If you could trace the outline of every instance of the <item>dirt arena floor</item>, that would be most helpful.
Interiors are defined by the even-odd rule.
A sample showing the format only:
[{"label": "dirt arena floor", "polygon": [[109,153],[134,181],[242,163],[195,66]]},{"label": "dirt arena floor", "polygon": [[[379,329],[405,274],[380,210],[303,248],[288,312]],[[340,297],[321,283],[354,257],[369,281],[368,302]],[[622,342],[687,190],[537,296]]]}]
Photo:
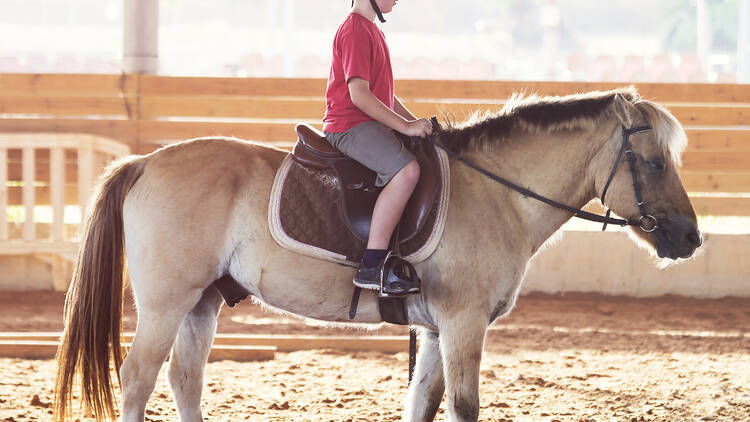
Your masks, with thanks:
[{"label": "dirt arena floor", "polygon": [[[511,316],[496,323],[488,333],[481,370],[481,421],[750,421],[750,299],[697,300],[675,297],[640,299],[583,294],[556,296],[533,294],[521,298]],[[399,421],[406,388],[407,355],[370,352],[347,353],[331,350],[279,353],[273,361],[245,363],[225,361],[208,363],[203,403],[204,415],[208,421]],[[55,365],[52,360],[27,360],[0,358],[0,421],[50,421]],[[0,293],[0,331],[60,331],[63,296],[58,293]],[[361,331],[312,326],[301,321],[269,313],[246,302],[233,309],[222,310],[219,332],[279,334],[362,335]],[[177,421],[176,411],[162,371],[147,411],[147,421]],[[389,326],[371,334],[407,334],[403,327]],[[132,309],[126,315],[125,330],[133,330],[135,319]],[[436,419],[444,420],[443,408]]]}]

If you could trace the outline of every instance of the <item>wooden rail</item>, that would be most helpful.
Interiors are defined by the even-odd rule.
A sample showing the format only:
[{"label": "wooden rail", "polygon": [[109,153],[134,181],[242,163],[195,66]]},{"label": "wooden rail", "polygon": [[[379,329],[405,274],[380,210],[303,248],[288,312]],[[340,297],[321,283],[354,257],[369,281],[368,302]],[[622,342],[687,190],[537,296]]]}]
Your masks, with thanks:
[{"label": "wooden rail", "polygon": [[[44,132],[93,134],[122,142],[134,152],[147,153],[167,143],[199,136],[223,135],[287,145],[294,141],[293,125],[300,120],[319,125],[324,109],[325,79],[173,77],[144,75],[114,75],[0,74],[0,132]],[[642,96],[668,106],[686,127],[690,142],[683,156],[682,178],[700,213],[716,215],[750,215],[750,199],[746,193],[750,192],[750,85],[640,83],[635,85]],[[545,95],[562,95],[593,90],[607,90],[629,84],[625,83],[574,83],[540,82],[406,80],[397,82],[396,92],[417,115],[451,115],[460,120],[478,109],[498,109],[515,92],[534,92]],[[20,180],[23,169],[17,156],[23,152],[7,151],[8,181]],[[37,202],[49,203],[60,198],[52,196],[52,185],[39,187],[33,190]],[[10,186],[5,199],[9,205],[22,204],[24,196],[22,188]],[[63,202],[74,203],[75,186],[67,183],[63,188]],[[74,159],[65,151],[63,170],[66,174],[76,173]],[[37,165],[34,172],[45,181],[47,167]],[[36,160],[46,163],[52,156],[36,152]]]},{"label": "wooden rail", "polygon": [[[303,350],[329,349],[345,351],[376,351],[384,353],[398,353],[408,349],[408,336],[331,336],[285,335],[229,334],[217,334],[214,340],[209,360],[234,360],[239,361],[268,360],[274,358],[274,352],[289,352]],[[26,333],[14,333],[0,333],[0,357],[32,359],[53,359],[58,346],[61,333],[50,332]],[[133,333],[126,333],[121,337],[125,348],[132,342]]]}]

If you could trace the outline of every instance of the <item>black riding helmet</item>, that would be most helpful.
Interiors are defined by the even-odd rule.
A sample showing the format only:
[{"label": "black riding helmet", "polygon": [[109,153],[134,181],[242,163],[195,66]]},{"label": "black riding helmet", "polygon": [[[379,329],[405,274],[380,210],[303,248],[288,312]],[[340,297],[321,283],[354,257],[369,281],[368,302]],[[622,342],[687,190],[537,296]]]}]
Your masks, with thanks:
[{"label": "black riding helmet", "polygon": [[[370,0],[370,2],[377,15],[377,16],[382,23],[385,23],[386,21],[383,16],[381,11],[375,0]],[[351,4],[353,8],[354,2],[354,0],[352,0]]]}]

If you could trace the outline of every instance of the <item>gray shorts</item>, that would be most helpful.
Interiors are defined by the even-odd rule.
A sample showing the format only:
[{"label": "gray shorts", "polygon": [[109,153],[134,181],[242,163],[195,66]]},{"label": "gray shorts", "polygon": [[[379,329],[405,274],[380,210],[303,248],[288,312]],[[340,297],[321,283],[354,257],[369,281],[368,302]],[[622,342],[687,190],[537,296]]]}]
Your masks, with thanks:
[{"label": "gray shorts", "polygon": [[370,121],[360,124],[342,133],[326,133],[326,138],[329,143],[344,154],[369,168],[377,173],[376,186],[380,187],[384,186],[405,166],[416,158],[403,144],[392,129],[376,121]]}]

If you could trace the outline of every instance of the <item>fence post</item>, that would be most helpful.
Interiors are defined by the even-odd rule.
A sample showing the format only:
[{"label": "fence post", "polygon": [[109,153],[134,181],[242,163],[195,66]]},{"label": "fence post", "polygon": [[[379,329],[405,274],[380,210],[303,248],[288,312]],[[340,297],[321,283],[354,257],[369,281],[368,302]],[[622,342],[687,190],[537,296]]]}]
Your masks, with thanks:
[{"label": "fence post", "polygon": [[35,156],[33,147],[24,147],[22,150],[22,168],[23,190],[23,201],[25,213],[25,217],[23,227],[23,240],[35,240],[35,234],[34,208],[35,198],[35,189],[34,185],[35,177]]},{"label": "fence post", "polygon": [[7,186],[8,170],[8,164],[7,149],[4,147],[0,147],[0,240],[8,240],[7,208],[8,204],[8,190]]},{"label": "fence post", "polygon": [[56,242],[63,241],[64,237],[64,188],[65,184],[64,161],[64,150],[60,147],[54,147],[50,149],[50,196],[53,212],[53,216],[51,228],[51,239]]},{"label": "fence post", "polygon": [[81,224],[83,224],[86,214],[86,208],[91,191],[94,174],[93,168],[94,162],[93,142],[89,139],[81,144],[78,149],[78,157],[77,161],[78,167],[78,182],[79,204],[81,208],[81,213],[82,219]]}]

